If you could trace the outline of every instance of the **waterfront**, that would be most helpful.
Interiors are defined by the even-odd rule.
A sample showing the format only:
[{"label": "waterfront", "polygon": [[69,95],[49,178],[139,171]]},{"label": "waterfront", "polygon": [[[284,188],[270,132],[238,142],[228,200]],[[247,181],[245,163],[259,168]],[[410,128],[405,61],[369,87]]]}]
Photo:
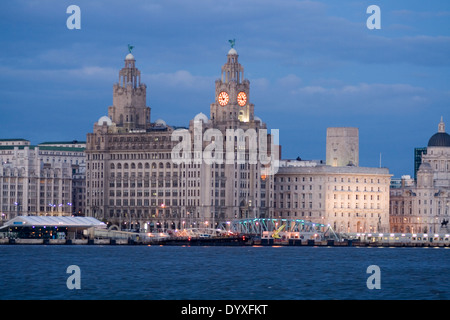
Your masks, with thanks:
[{"label": "waterfront", "polygon": [[[249,300],[360,299],[450,299],[450,279],[448,275],[450,260],[450,248],[383,248],[361,247],[193,247],[167,246],[50,246],[9,245],[0,247],[1,299],[90,299],[183,300],[187,299],[204,300],[231,300],[240,299]],[[78,265],[81,271],[81,289],[69,290],[65,284],[69,275],[66,271],[69,265]],[[366,272],[369,265],[378,265],[381,271],[381,289],[369,290],[366,285],[367,278],[371,275]]]}]

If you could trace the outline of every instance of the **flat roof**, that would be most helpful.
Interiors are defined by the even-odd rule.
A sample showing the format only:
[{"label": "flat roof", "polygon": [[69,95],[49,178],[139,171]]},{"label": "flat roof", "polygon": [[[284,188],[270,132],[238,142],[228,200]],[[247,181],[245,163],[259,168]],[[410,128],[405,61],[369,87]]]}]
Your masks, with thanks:
[{"label": "flat roof", "polygon": [[21,138],[15,138],[17,139],[11,138],[7,139],[0,139],[0,141],[29,141],[29,140]]},{"label": "flat roof", "polygon": [[53,141],[55,142],[50,141],[39,143],[39,145],[47,145],[64,144],[86,144],[86,141],[83,141],[73,140],[71,141]]},{"label": "flat roof", "polygon": [[14,226],[20,227],[37,226],[50,226],[73,227],[83,227],[87,228],[92,227],[106,228],[106,224],[92,217],[83,217],[61,216],[18,216],[6,222],[2,228]]},{"label": "flat roof", "polygon": [[14,148],[18,147],[18,150],[25,150],[23,149],[28,148],[31,150],[35,150],[35,148],[39,148],[40,151],[57,151],[78,152],[85,152],[86,149],[83,147],[67,147],[49,146],[45,145],[41,146],[31,145],[8,145],[6,146],[0,146],[0,150],[14,150]]},{"label": "flat roof", "polygon": [[85,148],[79,147],[67,147],[49,146],[38,146],[39,149],[43,151],[59,151],[78,152],[84,152],[85,150]]}]

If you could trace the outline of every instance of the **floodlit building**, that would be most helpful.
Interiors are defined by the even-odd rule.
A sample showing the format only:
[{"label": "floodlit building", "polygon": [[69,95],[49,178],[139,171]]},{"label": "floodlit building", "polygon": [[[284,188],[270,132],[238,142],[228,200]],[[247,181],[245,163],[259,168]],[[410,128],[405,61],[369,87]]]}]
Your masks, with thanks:
[{"label": "floodlit building", "polygon": [[381,168],[359,167],[359,145],[357,128],[327,128],[327,161],[303,161],[299,160],[281,161],[279,170],[275,177],[274,198],[274,216],[280,218],[303,219],[317,223],[329,225],[337,232],[352,233],[389,232],[389,189],[391,176],[387,168]]}]

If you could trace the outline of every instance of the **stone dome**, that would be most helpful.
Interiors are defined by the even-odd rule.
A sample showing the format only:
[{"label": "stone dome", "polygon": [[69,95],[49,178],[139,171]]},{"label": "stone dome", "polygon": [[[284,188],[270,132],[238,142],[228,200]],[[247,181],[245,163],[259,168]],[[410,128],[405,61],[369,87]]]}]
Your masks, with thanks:
[{"label": "stone dome", "polygon": [[165,121],[161,119],[157,119],[155,122],[155,125],[160,126],[167,126],[166,122]]},{"label": "stone dome", "polygon": [[450,135],[447,133],[443,132],[439,132],[435,134],[430,138],[428,143],[428,147],[450,147]]},{"label": "stone dome", "polygon": [[228,55],[237,55],[237,51],[233,48],[231,48],[228,53]]},{"label": "stone dome", "polygon": [[203,123],[207,123],[208,121],[208,119],[206,115],[201,112],[194,117],[194,121],[202,121]]},{"label": "stone dome", "polygon": [[103,116],[98,120],[97,124],[101,126],[105,121],[107,125],[108,126],[112,125],[112,120],[107,116]]},{"label": "stone dome", "polygon": [[425,162],[421,164],[419,168],[419,169],[422,173],[424,171],[428,171],[432,172],[433,171],[431,166],[430,163],[426,162]]},{"label": "stone dome", "polygon": [[130,53],[126,56],[126,60],[135,60],[134,56]]}]

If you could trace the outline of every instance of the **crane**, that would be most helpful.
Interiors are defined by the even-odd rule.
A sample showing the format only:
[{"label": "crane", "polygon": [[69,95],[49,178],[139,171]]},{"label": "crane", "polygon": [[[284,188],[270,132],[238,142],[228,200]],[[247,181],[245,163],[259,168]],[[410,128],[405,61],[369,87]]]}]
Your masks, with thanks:
[{"label": "crane", "polygon": [[279,239],[280,237],[279,233],[282,231],[285,226],[286,225],[283,225],[281,226],[276,230],[273,232],[272,237],[275,239]]}]

